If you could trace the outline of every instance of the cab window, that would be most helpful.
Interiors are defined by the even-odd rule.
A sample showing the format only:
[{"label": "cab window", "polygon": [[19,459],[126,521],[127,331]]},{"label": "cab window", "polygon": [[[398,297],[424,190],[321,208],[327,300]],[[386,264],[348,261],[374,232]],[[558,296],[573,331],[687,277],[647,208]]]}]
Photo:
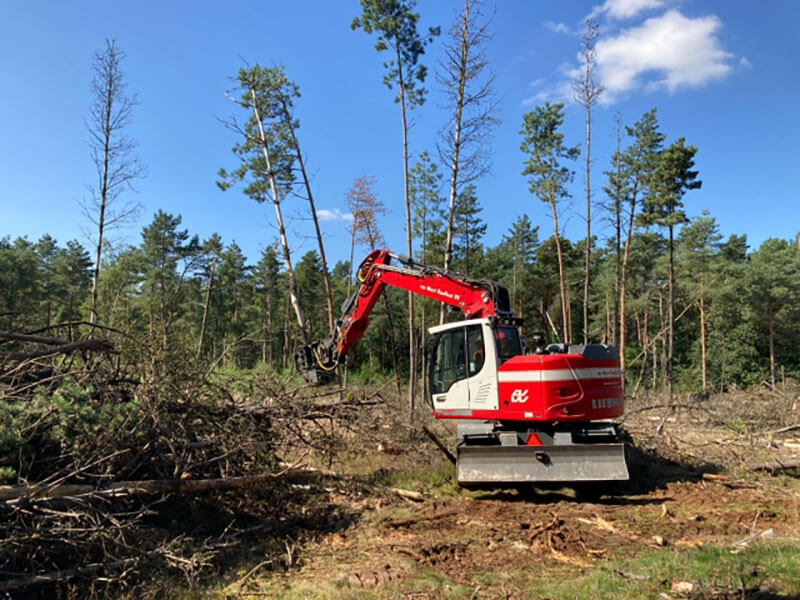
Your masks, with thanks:
[{"label": "cab window", "polygon": [[475,325],[467,327],[467,342],[469,361],[469,376],[471,377],[481,371],[485,362],[485,351],[482,332],[480,325]]},{"label": "cab window", "polygon": [[501,363],[514,356],[522,354],[522,347],[518,329],[514,327],[497,327],[494,332],[496,343],[498,357]]},{"label": "cab window", "polygon": [[485,347],[480,325],[472,325],[468,327],[456,329],[439,334],[434,341],[434,347],[430,369],[431,394],[437,394],[445,393],[456,382],[476,374],[482,369],[485,362]]},{"label": "cab window", "polygon": [[430,377],[432,394],[445,393],[453,383],[466,377],[466,355],[464,329],[456,329],[439,334],[435,342]]}]

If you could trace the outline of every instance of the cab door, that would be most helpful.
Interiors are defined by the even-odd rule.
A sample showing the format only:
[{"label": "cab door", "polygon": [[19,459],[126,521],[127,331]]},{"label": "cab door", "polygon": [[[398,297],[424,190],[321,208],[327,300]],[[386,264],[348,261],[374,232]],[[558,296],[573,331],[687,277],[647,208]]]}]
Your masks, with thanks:
[{"label": "cab door", "polygon": [[462,326],[437,333],[433,339],[430,357],[429,381],[433,410],[469,410],[468,362],[466,328]]},{"label": "cab door", "polygon": [[464,411],[464,415],[471,415],[473,410],[497,410],[497,377],[496,370],[497,360],[490,326],[485,320],[470,322],[460,326],[438,331],[434,336],[429,357],[430,362],[429,381],[433,410]]},{"label": "cab door", "polygon": [[488,323],[484,322],[470,325],[465,328],[468,361],[467,368],[469,403],[469,407],[471,411],[490,410],[498,410],[496,354],[494,348],[492,330]]}]

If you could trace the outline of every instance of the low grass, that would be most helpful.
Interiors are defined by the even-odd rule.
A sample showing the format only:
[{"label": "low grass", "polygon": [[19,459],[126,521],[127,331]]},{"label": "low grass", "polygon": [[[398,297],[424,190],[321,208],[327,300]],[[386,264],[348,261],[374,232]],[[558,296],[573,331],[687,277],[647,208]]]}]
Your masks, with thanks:
[{"label": "low grass", "polygon": [[458,485],[456,481],[453,467],[449,462],[441,461],[433,464],[416,466],[408,470],[383,469],[375,473],[374,483],[384,486],[407,489],[431,493],[438,496],[452,496],[460,494],[463,490]]},{"label": "low grass", "polygon": [[535,582],[525,582],[523,573],[519,582],[527,598],[590,598],[594,600],[628,598],[656,598],[661,592],[669,593],[674,579],[694,583],[695,589],[722,588],[739,591],[761,588],[793,599],[800,591],[800,543],[776,542],[760,543],[734,555],[727,547],[711,546],[689,549],[667,548],[642,548],[633,557],[620,555],[591,570],[583,571],[576,570],[568,577]]}]

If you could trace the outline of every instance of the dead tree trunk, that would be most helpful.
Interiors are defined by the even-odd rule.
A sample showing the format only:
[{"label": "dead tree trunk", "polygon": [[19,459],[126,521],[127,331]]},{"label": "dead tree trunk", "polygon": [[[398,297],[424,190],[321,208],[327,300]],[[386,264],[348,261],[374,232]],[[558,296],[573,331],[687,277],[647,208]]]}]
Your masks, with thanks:
[{"label": "dead tree trunk", "polygon": [[114,40],[106,40],[106,48],[95,53],[92,69],[94,74],[91,86],[92,98],[89,116],[86,123],[90,138],[89,143],[98,177],[98,189],[94,190],[97,213],[96,221],[88,206],[83,206],[88,217],[96,223],[98,233],[92,274],[89,321],[93,325],[98,322],[97,307],[99,290],[98,286],[103,244],[108,226],[128,218],[137,211],[137,206],[132,204],[121,210],[112,210],[112,206],[124,187],[130,187],[133,181],[146,175],[146,170],[133,154],[136,147],[135,141],[124,136],[123,131],[132,121],[134,108],[137,104],[136,94],[126,94],[126,84],[121,66],[126,54],[118,48]]},{"label": "dead tree trunk", "polygon": [[[493,77],[487,70],[489,63],[485,55],[485,45],[492,37],[488,30],[493,17],[483,18],[480,0],[463,0],[463,9],[450,30],[436,79],[443,89],[453,116],[441,131],[444,145],[440,150],[441,162],[449,164],[450,172],[448,213],[443,268],[447,270],[451,268],[455,214],[459,188],[465,183],[476,179],[489,170],[484,150],[491,126],[498,122],[495,116],[496,110],[492,91]],[[445,312],[442,304],[439,316],[440,324],[444,322]]]},{"label": "dead tree trunk", "polygon": [[213,286],[216,264],[216,256],[212,259],[204,306],[201,327],[196,355],[196,359],[199,360],[202,352],[205,335],[207,326],[207,322],[209,311],[210,300]]},{"label": "dead tree trunk", "polygon": [[614,191],[615,241],[615,290],[613,330],[612,343],[619,347],[620,329],[620,292],[621,270],[622,259],[621,254],[622,247],[621,240],[622,182],[621,143],[621,119],[618,112],[615,118],[616,127],[615,131],[616,135],[616,150],[615,161],[616,179]]},{"label": "dead tree trunk", "polygon": [[707,359],[706,334],[705,294],[704,283],[701,281],[700,297],[699,302],[700,324],[701,359],[701,375],[702,391],[707,392]]}]

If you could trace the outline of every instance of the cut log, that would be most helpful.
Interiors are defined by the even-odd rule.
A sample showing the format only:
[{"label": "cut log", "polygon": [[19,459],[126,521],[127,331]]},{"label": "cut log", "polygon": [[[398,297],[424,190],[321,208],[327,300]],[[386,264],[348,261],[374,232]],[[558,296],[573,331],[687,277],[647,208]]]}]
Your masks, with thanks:
[{"label": "cut log", "polygon": [[424,497],[421,493],[413,491],[400,489],[398,488],[389,487],[388,489],[393,493],[405,499],[412,500],[418,502],[424,501]]}]

